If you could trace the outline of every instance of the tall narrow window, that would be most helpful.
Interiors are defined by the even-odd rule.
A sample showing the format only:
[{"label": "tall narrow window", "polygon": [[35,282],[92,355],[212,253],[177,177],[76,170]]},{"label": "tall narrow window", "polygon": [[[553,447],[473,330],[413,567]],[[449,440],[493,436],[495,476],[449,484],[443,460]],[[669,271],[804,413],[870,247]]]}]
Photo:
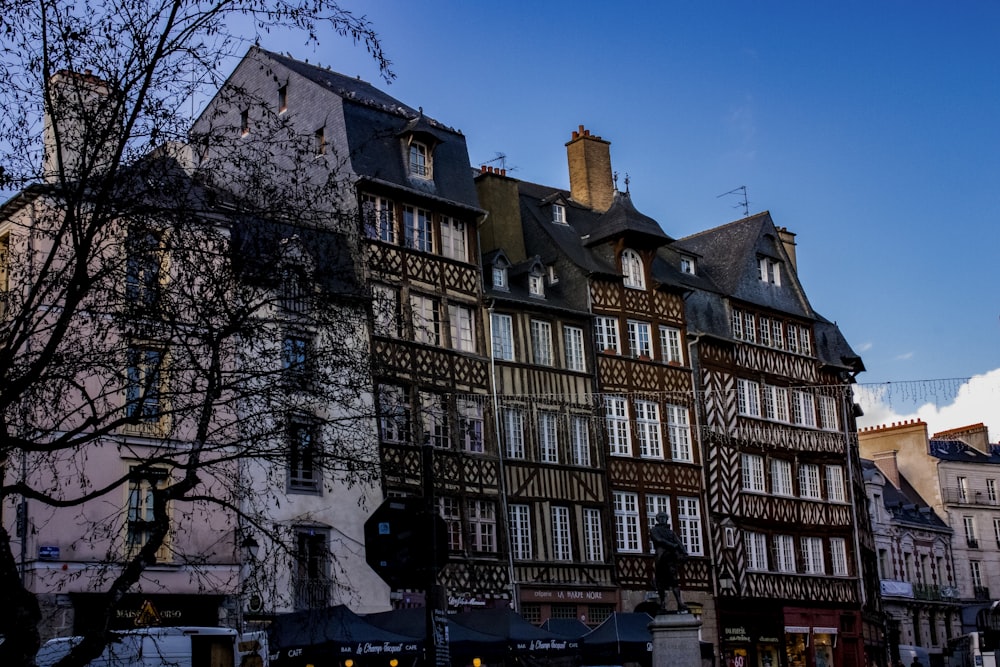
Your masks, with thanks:
[{"label": "tall narrow window", "polygon": [[466,227],[465,223],[456,219],[445,216],[441,218],[441,238],[442,254],[446,257],[464,262],[468,261],[468,248]]},{"label": "tall narrow window", "polygon": [[582,372],[586,370],[585,362],[583,329],[581,328],[567,325],[563,327],[565,363],[568,370]]},{"label": "tall narrow window", "polygon": [[836,404],[836,400],[832,397],[828,396],[818,396],[819,404],[820,428],[831,431],[835,431],[839,430],[839,423]]},{"label": "tall narrow window", "polygon": [[126,242],[126,270],[125,295],[128,302],[132,307],[152,308],[158,305],[161,297],[161,285],[163,273],[164,252],[162,235],[156,231],[137,227],[130,230]]},{"label": "tall narrow window", "polygon": [[277,106],[279,114],[286,112],[288,108],[288,96],[287,85],[284,85],[278,88],[278,102]]},{"label": "tall narrow window", "polygon": [[494,265],[492,269],[492,285],[494,289],[506,291],[509,289],[507,267],[504,265]]},{"label": "tall narrow window", "polygon": [[756,492],[765,492],[764,471],[763,457],[758,455],[743,453],[741,457],[742,490]]},{"label": "tall narrow window", "polygon": [[830,538],[830,550],[832,574],[836,576],[848,576],[847,552],[845,538]]},{"label": "tall narrow window", "polygon": [[803,567],[803,571],[808,574],[825,574],[825,566],[822,539],[817,537],[801,537],[801,544]]},{"label": "tall narrow window", "polygon": [[327,145],[325,127],[321,127],[314,132],[314,152],[316,156],[321,156],[326,154],[327,150]]},{"label": "tall narrow window", "polygon": [[969,503],[969,490],[967,477],[959,476],[957,478],[959,497],[959,503]]},{"label": "tall narrow window", "polygon": [[552,204],[552,221],[558,224],[567,224],[566,215],[566,210],[564,205],[560,204]]},{"label": "tall narrow window", "polygon": [[539,411],[538,416],[540,459],[542,463],[559,463],[558,449],[557,416],[555,412]]},{"label": "tall narrow window", "polygon": [[663,458],[663,454],[659,412],[659,407],[655,402],[642,400],[635,400],[637,438],[639,442],[640,456],[647,458]]},{"label": "tall narrow window", "polygon": [[544,298],[545,294],[545,290],[544,275],[540,274],[533,274],[529,276],[529,293],[531,296]]},{"label": "tall narrow window", "polygon": [[604,550],[603,533],[600,513],[599,509],[583,508],[585,559],[589,562],[604,562]]},{"label": "tall narrow window", "polygon": [[649,323],[629,320],[627,325],[631,355],[634,357],[652,358],[652,350],[651,327]]},{"label": "tall narrow window", "polygon": [[296,610],[319,609],[328,607],[331,590],[329,536],[327,532],[310,527],[298,527],[296,531],[296,541],[295,562],[293,573],[294,606]]},{"label": "tall narrow window", "polygon": [[445,522],[447,533],[448,545],[450,551],[461,551],[463,548],[463,533],[461,512],[459,499],[454,497],[445,496],[439,498],[440,513]]},{"label": "tall narrow window", "polygon": [[433,252],[433,234],[431,216],[429,211],[410,206],[403,206],[403,224],[404,240],[406,247],[425,252]]},{"label": "tall narrow window", "polygon": [[448,420],[448,411],[446,397],[441,394],[426,392],[421,392],[420,396],[424,441],[437,448],[451,448],[451,438]]},{"label": "tall narrow window", "polygon": [[616,534],[616,551],[628,553],[637,553],[641,551],[639,541],[639,518],[638,499],[636,493],[613,491],[612,495]]},{"label": "tall narrow window", "polygon": [[315,426],[308,421],[292,418],[288,425],[289,457],[288,483],[289,491],[298,492],[318,492],[320,488],[320,472],[316,465],[317,449]]},{"label": "tall narrow window", "polygon": [[475,352],[475,336],[474,315],[471,308],[454,304],[449,304],[450,331],[451,341],[453,349],[468,352]]},{"label": "tall narrow window", "polygon": [[620,354],[621,350],[619,340],[619,336],[618,323],[617,319],[609,317],[595,317],[595,342],[598,350],[601,351]]},{"label": "tall narrow window", "polygon": [[240,118],[240,132],[242,138],[248,135],[250,131],[249,113],[249,109],[245,109],[241,111]]},{"label": "tall narrow window", "polygon": [[514,361],[513,329],[512,318],[510,315],[500,314],[495,313],[491,315],[492,333],[492,351],[494,359],[509,361]]},{"label": "tall narrow window", "polygon": [[768,571],[768,566],[766,539],[766,535],[759,532],[744,531],[744,539],[747,552],[747,570],[758,571]]},{"label": "tall narrow window", "polygon": [[828,500],[835,502],[846,502],[846,497],[843,470],[842,466],[836,465],[828,465],[825,469]]},{"label": "tall narrow window", "polygon": [[[645,513],[647,533],[657,524],[656,518],[658,514],[666,514],[668,517],[668,524],[673,530],[673,523],[672,514],[670,506],[670,496],[659,494],[648,493],[645,497]],[[650,553],[655,553],[655,550],[650,539]]]},{"label": "tall narrow window", "polygon": [[605,396],[605,413],[610,452],[613,455],[620,455],[627,456],[631,455],[631,444],[628,419],[627,402],[624,397],[616,396]]},{"label": "tall narrow window", "polygon": [[671,458],[676,461],[693,462],[693,453],[688,413],[687,407],[669,404],[665,406],[669,439],[671,450]]},{"label": "tall narrow window", "polygon": [[408,393],[403,387],[394,385],[382,385],[379,391],[380,433],[382,440],[386,442],[408,442],[410,434],[411,407]]},{"label": "tall narrow window", "polygon": [[772,494],[780,496],[792,496],[794,493],[792,475],[792,465],[790,461],[781,459],[771,459],[771,474]]},{"label": "tall narrow window", "polygon": [[414,338],[416,342],[434,345],[440,345],[441,339],[441,325],[438,302],[436,299],[411,292],[410,297],[411,316]]},{"label": "tall narrow window", "polygon": [[678,524],[679,536],[690,556],[700,556],[704,554],[702,535],[702,524],[699,501],[697,497],[677,497],[678,511]]},{"label": "tall narrow window", "polygon": [[792,419],[793,423],[812,428],[816,428],[816,420],[815,397],[810,393],[803,391],[791,391],[792,415]]},{"label": "tall narrow window", "polygon": [[[145,468],[138,466],[131,466],[128,484],[128,503],[126,545],[127,549],[126,556],[130,558],[135,556],[142,547],[148,542],[155,527],[154,498],[154,491],[166,486],[169,474],[167,470],[162,468]],[[169,556],[166,537],[164,543],[149,561],[166,560]]]},{"label": "tall narrow window", "polygon": [[553,506],[551,510],[553,559],[564,561],[572,560],[572,549],[570,533],[570,515],[568,507],[558,506]]},{"label": "tall narrow window", "polygon": [[389,199],[369,194],[362,194],[362,214],[365,232],[368,237],[391,243],[395,243],[396,236],[394,223],[393,204]]},{"label": "tall narrow window", "polygon": [[532,545],[530,529],[530,520],[529,505],[511,504],[508,508],[512,555],[515,560],[527,560],[532,558]]},{"label": "tall narrow window", "polygon": [[774,553],[774,559],[776,570],[783,573],[795,573],[794,538],[790,535],[778,535],[774,537],[775,546]]},{"label": "tall narrow window", "polygon": [[372,284],[372,303],[374,326],[374,334],[396,338],[401,335],[401,321],[399,303],[399,293],[397,288],[388,285]]},{"label": "tall narrow window", "polygon": [[645,284],[644,271],[642,261],[638,253],[631,249],[627,249],[622,252],[621,258],[623,278],[625,287],[636,289],[645,289]]},{"label": "tall narrow window", "polygon": [[740,414],[750,416],[757,417],[761,417],[760,400],[760,384],[750,380],[742,379],[737,380],[737,388],[738,410]]},{"label": "tall narrow window", "polygon": [[976,528],[974,516],[965,515],[967,516],[963,516],[963,524],[965,536],[967,541],[967,545],[971,548],[979,548]]},{"label": "tall narrow window", "polygon": [[524,415],[521,410],[514,408],[504,408],[502,412],[505,430],[506,455],[510,458],[517,459],[525,459],[524,431]]},{"label": "tall narrow window", "polygon": [[990,504],[997,504],[997,487],[995,479],[990,478],[986,480],[987,494],[987,498]]},{"label": "tall narrow window", "polygon": [[496,527],[495,504],[490,501],[469,499],[468,508],[469,533],[471,542],[470,546],[473,551],[480,552],[496,552]]},{"label": "tall narrow window", "polygon": [[409,148],[409,171],[411,175],[424,179],[431,179],[431,167],[430,156],[428,148],[425,144],[415,141],[411,141]]},{"label": "tall narrow window", "polygon": [[551,324],[547,322],[533,319],[530,323],[530,328],[532,347],[533,363],[538,365],[549,366],[553,365]]},{"label": "tall narrow window", "polygon": [[459,431],[460,443],[464,451],[476,453],[484,452],[483,437],[483,407],[480,401],[473,398],[457,398],[456,405],[459,421]]},{"label": "tall narrow window", "polygon": [[162,417],[162,382],[163,352],[158,347],[130,346],[127,351],[127,374],[125,414],[129,419],[144,422],[156,422]]},{"label": "tall narrow window", "polygon": [[583,466],[591,466],[591,461],[589,430],[588,426],[589,424],[587,417],[577,416],[570,417],[570,430],[572,461],[574,465]]},{"label": "tall narrow window", "polygon": [[659,326],[660,337],[661,359],[668,363],[683,364],[683,358],[681,345],[680,330],[673,327]]},{"label": "tall narrow window", "polygon": [[819,466],[815,464],[799,464],[799,479],[800,497],[810,499],[821,499],[820,486]]}]

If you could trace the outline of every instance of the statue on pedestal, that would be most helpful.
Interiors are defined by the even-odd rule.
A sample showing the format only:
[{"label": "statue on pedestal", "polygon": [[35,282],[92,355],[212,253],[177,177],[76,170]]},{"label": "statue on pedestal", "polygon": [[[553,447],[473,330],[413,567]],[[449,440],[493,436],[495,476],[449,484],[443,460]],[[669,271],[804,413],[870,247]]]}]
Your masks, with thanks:
[{"label": "statue on pedestal", "polygon": [[652,528],[650,534],[655,550],[655,584],[659,599],[661,613],[666,612],[666,591],[671,589],[677,604],[677,613],[687,613],[688,609],[682,600],[679,585],[679,565],[689,557],[685,548],[678,536],[674,533],[669,524],[669,516],[662,512],[656,515],[656,523]]}]

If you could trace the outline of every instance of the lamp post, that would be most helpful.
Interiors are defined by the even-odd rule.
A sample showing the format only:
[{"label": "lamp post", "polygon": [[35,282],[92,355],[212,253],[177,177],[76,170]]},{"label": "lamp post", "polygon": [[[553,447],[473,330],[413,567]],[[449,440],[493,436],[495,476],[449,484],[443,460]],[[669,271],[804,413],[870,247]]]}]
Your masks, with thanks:
[{"label": "lamp post", "polygon": [[240,544],[240,550],[241,556],[239,574],[239,591],[237,615],[239,632],[244,632],[244,606],[251,608],[260,606],[259,600],[255,600],[256,594],[248,595],[248,583],[253,575],[249,568],[257,561],[260,545],[251,533],[246,533]]}]

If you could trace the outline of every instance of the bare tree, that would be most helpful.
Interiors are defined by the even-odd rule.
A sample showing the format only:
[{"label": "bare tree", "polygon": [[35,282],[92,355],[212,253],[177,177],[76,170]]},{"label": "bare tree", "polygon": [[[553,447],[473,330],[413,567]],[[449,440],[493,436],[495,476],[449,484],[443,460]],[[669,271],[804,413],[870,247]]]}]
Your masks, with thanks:
[{"label": "bare tree", "polygon": [[[377,453],[372,446],[372,406],[366,337],[366,302],[352,259],[359,217],[342,203],[342,178],[336,169],[305,179],[291,177],[314,152],[314,137],[293,136],[276,121],[269,142],[230,156],[223,166],[205,159],[205,148],[233,138],[231,131],[186,141],[191,119],[180,111],[193,98],[218,85],[224,65],[241,44],[226,28],[232,18],[248,19],[256,31],[293,27],[313,42],[324,26],[365,46],[389,79],[389,63],[370,24],[329,1],[112,1],[92,3],[0,1],[0,89],[5,112],[0,120],[0,188],[18,192],[0,210],[0,542],[0,664],[31,664],[40,644],[38,597],[24,568],[27,535],[48,526],[76,526],[71,547],[99,564],[60,576],[63,583],[80,576],[103,595],[85,637],[59,665],[82,665],[100,654],[109,639],[110,619],[122,599],[163,554],[216,587],[196,566],[228,551],[230,556],[249,529],[266,538],[277,569],[294,546],[270,513],[290,483],[316,487],[371,483],[377,474]],[[197,525],[227,528],[217,545],[176,534]],[[130,466],[109,470],[109,452]]]}]

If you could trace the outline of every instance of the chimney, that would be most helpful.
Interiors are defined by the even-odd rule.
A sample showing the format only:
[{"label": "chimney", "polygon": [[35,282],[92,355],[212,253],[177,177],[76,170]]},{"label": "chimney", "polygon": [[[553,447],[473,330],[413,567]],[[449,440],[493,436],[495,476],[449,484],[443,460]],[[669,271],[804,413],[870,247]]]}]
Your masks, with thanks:
[{"label": "chimney", "polygon": [[975,424],[939,432],[933,434],[931,439],[938,440],[958,440],[963,442],[969,446],[985,454],[990,454],[990,446],[988,432],[988,428],[982,423]]},{"label": "chimney", "polygon": [[897,463],[897,452],[894,450],[874,454],[873,459],[876,466],[885,476],[890,483],[898,489],[900,488],[900,475]]},{"label": "chimney", "polygon": [[49,183],[60,181],[59,156],[62,156],[63,176],[70,180],[100,175],[109,165],[100,161],[107,156],[118,137],[114,129],[110,106],[105,103],[110,91],[106,81],[94,76],[89,69],[82,74],[62,69],[52,76],[49,82],[51,105],[46,107],[44,118],[44,180]]},{"label": "chimney", "polygon": [[610,142],[604,140],[600,137],[591,135],[581,124],[579,130],[573,132],[571,141],[566,144],[569,170],[571,195],[573,199],[599,212],[605,212],[610,208],[614,200],[614,189],[610,156]]},{"label": "chimney", "polygon": [[524,241],[520,213],[520,202],[517,181],[506,175],[506,170],[484,165],[476,176],[475,180],[480,206],[489,213],[480,225],[479,232],[481,248],[485,253],[502,248],[509,259],[515,263],[522,261],[527,257]]},{"label": "chimney", "polygon": [[791,232],[785,227],[778,227],[777,230],[779,238],[790,261],[793,269],[797,274],[797,266],[795,234]]}]

